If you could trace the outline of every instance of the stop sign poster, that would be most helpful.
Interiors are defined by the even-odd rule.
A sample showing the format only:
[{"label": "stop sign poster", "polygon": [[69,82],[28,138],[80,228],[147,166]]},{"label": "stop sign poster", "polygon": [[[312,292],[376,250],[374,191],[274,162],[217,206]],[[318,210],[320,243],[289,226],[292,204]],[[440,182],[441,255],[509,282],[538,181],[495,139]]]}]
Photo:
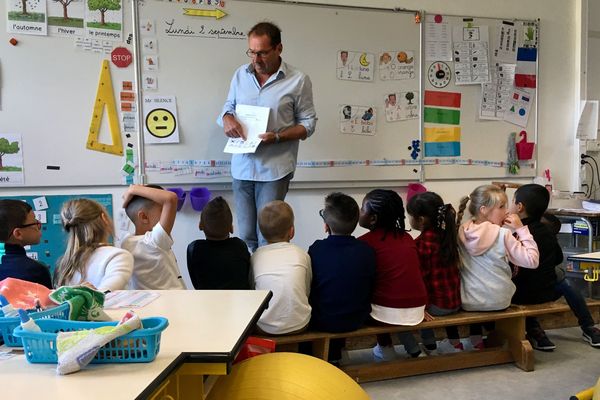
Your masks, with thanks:
[{"label": "stop sign poster", "polygon": [[123,47],[116,47],[111,53],[111,60],[113,64],[120,68],[124,68],[130,65],[133,59],[131,52],[127,48]]}]

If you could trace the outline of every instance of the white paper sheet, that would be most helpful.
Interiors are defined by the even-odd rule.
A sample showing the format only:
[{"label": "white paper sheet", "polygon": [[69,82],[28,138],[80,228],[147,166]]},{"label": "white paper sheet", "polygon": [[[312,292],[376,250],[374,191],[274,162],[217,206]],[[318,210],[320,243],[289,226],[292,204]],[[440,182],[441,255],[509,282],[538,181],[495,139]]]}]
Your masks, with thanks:
[{"label": "white paper sheet", "polygon": [[236,107],[236,118],[242,126],[247,139],[245,141],[240,138],[229,138],[224,150],[225,153],[237,154],[248,153],[254,153],[262,141],[258,136],[259,135],[266,132],[270,109],[267,107],[263,107],[238,104]]},{"label": "white paper sheet", "polygon": [[104,304],[104,309],[134,308],[140,308],[149,304],[161,295],[156,292],[129,290],[124,290],[107,293]]}]

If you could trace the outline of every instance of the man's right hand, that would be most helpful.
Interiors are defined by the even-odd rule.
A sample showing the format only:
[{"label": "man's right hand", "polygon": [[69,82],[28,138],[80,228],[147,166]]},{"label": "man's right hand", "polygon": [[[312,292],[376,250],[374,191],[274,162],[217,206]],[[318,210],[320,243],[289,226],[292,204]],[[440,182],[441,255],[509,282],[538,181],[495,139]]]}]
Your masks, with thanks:
[{"label": "man's right hand", "polygon": [[233,115],[229,114],[225,114],[223,117],[223,126],[225,135],[230,138],[241,138],[245,141],[247,139],[242,127]]}]

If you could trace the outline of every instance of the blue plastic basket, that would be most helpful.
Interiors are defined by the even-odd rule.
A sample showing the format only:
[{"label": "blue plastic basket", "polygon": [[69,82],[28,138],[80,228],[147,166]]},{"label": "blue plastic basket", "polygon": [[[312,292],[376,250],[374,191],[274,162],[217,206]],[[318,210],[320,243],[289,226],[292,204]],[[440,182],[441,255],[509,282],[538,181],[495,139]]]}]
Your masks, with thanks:
[{"label": "blue plastic basket", "polygon": [[[107,344],[100,349],[91,363],[137,363],[153,361],[159,352],[161,333],[168,325],[168,319],[160,317],[142,319],[142,329],[138,329],[117,338]],[[57,332],[66,332],[93,329],[105,326],[115,326],[118,322],[91,322],[56,320],[45,319],[36,322],[43,332],[24,331],[20,325],[14,331],[14,336],[22,338],[25,355],[29,363],[57,363],[56,342]]]},{"label": "blue plastic basket", "polygon": [[[22,343],[21,339],[13,335],[13,330],[20,325],[20,317],[4,317],[4,314],[0,310],[0,332],[2,335],[5,345],[11,347],[21,347]],[[36,312],[29,310],[28,312],[30,317],[35,320],[42,319],[63,319],[68,320],[70,308],[68,303],[64,303],[56,307],[44,311]]]}]

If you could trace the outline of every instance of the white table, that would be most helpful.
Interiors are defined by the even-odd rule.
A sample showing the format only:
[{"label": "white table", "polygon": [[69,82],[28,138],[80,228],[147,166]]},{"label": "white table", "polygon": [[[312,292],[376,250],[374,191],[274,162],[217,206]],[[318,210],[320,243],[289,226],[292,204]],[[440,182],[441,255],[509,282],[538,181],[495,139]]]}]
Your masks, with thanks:
[{"label": "white table", "polygon": [[[82,399],[90,400],[125,399],[163,399],[166,393],[174,399],[202,399],[200,393],[204,392],[203,375],[224,375],[228,373],[235,355],[267,305],[272,293],[268,291],[191,291],[160,291],[160,297],[145,307],[135,310],[140,317],[162,316],[168,318],[169,326],[162,334],[159,354],[152,363],[115,364],[91,364],[83,370],[71,375],[57,376],[55,364],[29,364],[23,354],[0,362],[0,397],[8,399],[40,398],[45,400]],[[117,320],[127,310],[108,310],[110,316]]]}]

